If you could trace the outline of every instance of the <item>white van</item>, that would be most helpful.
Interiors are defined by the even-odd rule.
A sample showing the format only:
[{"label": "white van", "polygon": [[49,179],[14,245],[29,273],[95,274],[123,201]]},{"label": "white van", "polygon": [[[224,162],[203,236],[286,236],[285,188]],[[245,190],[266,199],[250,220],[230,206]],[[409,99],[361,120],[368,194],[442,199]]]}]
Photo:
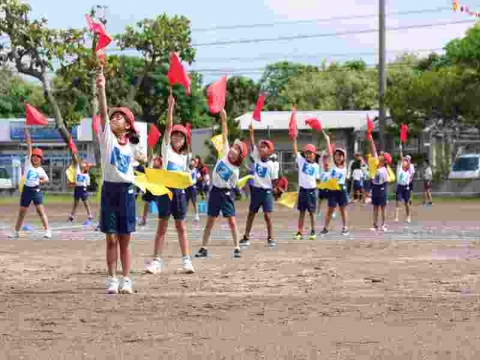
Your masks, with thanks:
[{"label": "white van", "polygon": [[15,190],[15,189],[8,173],[6,169],[2,167],[0,167],[0,192],[8,192],[12,196]]},{"label": "white van", "polygon": [[475,179],[480,178],[480,154],[463,154],[456,158],[452,166],[449,176],[450,179]]}]

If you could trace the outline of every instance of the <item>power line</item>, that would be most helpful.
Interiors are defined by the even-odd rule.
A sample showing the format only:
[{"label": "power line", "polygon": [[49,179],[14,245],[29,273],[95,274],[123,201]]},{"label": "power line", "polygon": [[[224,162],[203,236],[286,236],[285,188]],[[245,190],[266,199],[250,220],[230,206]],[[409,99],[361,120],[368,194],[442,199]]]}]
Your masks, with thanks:
[{"label": "power line", "polygon": [[[195,43],[191,45],[195,47],[209,46],[224,45],[239,44],[256,43],[278,41],[283,41],[314,38],[332,37],[373,33],[379,32],[377,29],[370,29],[366,30],[360,30],[329,33],[296,35],[290,36],[282,36],[271,38],[258,38],[248,39],[232,40],[203,43]],[[459,24],[475,23],[477,20],[458,20],[460,21],[429,23],[431,24],[423,24],[404,26],[391,27],[386,29],[388,31],[394,31],[410,29],[431,28]]]},{"label": "power line", "polygon": [[[222,30],[245,29],[250,28],[269,27],[287,25],[293,25],[313,23],[320,23],[346,20],[363,19],[374,18],[378,16],[378,14],[366,14],[364,15],[358,15],[324,18],[306,20],[292,21],[283,21],[268,23],[244,24],[221,26],[215,26],[207,28],[193,28],[191,32],[204,32]],[[440,7],[434,8],[417,10],[399,11],[387,13],[387,15],[402,15],[421,14],[442,12],[447,10],[451,11],[452,7]]]}]

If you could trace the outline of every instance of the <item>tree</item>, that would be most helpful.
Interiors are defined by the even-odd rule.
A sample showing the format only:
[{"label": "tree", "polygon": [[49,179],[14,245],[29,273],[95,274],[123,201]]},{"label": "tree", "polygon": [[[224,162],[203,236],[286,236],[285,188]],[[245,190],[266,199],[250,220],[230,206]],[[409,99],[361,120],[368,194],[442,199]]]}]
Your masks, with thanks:
[{"label": "tree", "polygon": [[51,112],[55,119],[57,128],[65,142],[69,141],[70,135],[65,125],[61,111],[47,76],[48,71],[53,71],[53,59],[60,60],[60,66],[63,66],[72,59],[85,52],[84,39],[85,31],[73,29],[63,30],[55,30],[48,28],[48,23],[46,19],[34,20],[29,19],[30,6],[17,0],[1,0],[0,5],[0,32],[8,36],[10,44],[0,43],[1,64],[12,63],[20,73],[30,76],[40,81]]},{"label": "tree", "polygon": [[468,30],[465,37],[461,39],[455,39],[451,41],[445,46],[446,56],[453,64],[473,69],[478,73],[480,70],[480,25],[478,23]]}]

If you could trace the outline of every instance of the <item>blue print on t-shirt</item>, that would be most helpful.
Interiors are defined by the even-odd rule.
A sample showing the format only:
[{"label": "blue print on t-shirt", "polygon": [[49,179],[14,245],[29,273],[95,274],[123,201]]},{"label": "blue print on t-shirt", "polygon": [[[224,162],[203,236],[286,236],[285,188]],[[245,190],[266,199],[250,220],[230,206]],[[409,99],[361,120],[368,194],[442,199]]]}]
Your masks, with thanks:
[{"label": "blue print on t-shirt", "polygon": [[167,164],[167,170],[170,171],[183,171],[183,166],[169,161]]},{"label": "blue print on t-shirt", "polygon": [[321,182],[326,182],[328,179],[328,173],[322,173],[320,179]]},{"label": "blue print on t-shirt", "polygon": [[315,168],[311,165],[307,163],[304,163],[302,170],[303,173],[309,176],[313,176],[315,173]]},{"label": "blue print on t-shirt", "polygon": [[29,170],[26,177],[28,181],[35,181],[39,179],[39,176],[37,172],[33,170]]},{"label": "blue print on t-shirt", "polygon": [[268,167],[264,167],[257,163],[256,162],[255,171],[259,177],[264,178],[267,176],[268,171]]},{"label": "blue print on t-shirt", "polygon": [[223,180],[227,182],[230,178],[232,176],[232,172],[228,166],[222,161],[217,165],[216,170],[216,172],[220,177]]},{"label": "blue print on t-shirt", "polygon": [[77,182],[84,182],[86,180],[86,176],[84,175],[79,175],[81,174],[77,175],[77,179],[76,177]]},{"label": "blue print on t-shirt", "polygon": [[114,166],[122,173],[126,174],[128,171],[131,159],[129,155],[127,155],[121,154],[120,150],[116,147],[112,151],[111,155],[111,159],[110,164]]},{"label": "blue print on t-shirt", "polygon": [[339,172],[337,172],[334,170],[332,170],[331,174],[332,178],[337,178],[339,182],[343,179],[343,173]]}]

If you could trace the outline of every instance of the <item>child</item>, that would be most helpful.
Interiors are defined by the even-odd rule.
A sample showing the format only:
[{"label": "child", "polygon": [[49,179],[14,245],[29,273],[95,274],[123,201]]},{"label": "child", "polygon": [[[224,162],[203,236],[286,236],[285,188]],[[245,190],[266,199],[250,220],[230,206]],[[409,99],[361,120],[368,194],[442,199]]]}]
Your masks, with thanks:
[{"label": "child", "polygon": [[372,180],[372,204],[374,208],[373,221],[373,231],[379,231],[378,220],[379,211],[381,210],[382,220],[381,230],[388,231],[385,222],[386,221],[385,210],[387,202],[388,190],[388,173],[387,164],[391,164],[392,158],[390,154],[382,152],[379,156],[377,153],[376,147],[372,137],[370,138],[371,146],[371,156],[378,160],[378,167]]},{"label": "child", "polygon": [[208,192],[210,181],[210,177],[208,169],[209,168],[205,165],[204,165],[200,156],[196,156],[195,159],[197,164],[197,168],[199,173],[199,176],[196,183],[197,193],[201,196],[202,200],[206,200],[205,199],[208,194]]},{"label": "child", "polygon": [[296,240],[300,240],[304,237],[302,235],[306,211],[309,211],[311,226],[311,231],[309,236],[309,240],[316,240],[315,227],[315,217],[317,201],[317,181],[320,177],[320,169],[319,164],[315,162],[317,149],[314,145],[308,144],[303,147],[303,155],[298,152],[297,138],[293,138],[293,152],[295,156],[299,172],[299,191],[297,204],[297,208],[300,213],[298,221],[298,231],[294,239]]},{"label": "child", "polygon": [[45,231],[44,238],[51,239],[53,234],[49,228],[48,219],[43,204],[43,195],[40,189],[40,185],[48,184],[49,179],[45,171],[41,166],[44,156],[42,150],[37,148],[32,150],[32,144],[30,134],[27,126],[25,126],[25,135],[28,148],[28,155],[25,161],[24,174],[25,178],[25,182],[21,193],[20,208],[14,231],[10,234],[9,238],[18,239],[20,230],[31,202],[33,202],[36,208],[37,213],[40,218]]},{"label": "child", "polygon": [[400,148],[400,161],[397,167],[397,172],[396,179],[397,177],[396,199],[395,218],[395,222],[399,222],[399,212],[400,202],[404,201],[406,213],[406,222],[411,223],[410,201],[410,195],[411,191],[410,182],[411,177],[410,166],[410,162],[408,157],[403,157],[401,146]]},{"label": "child", "polygon": [[223,145],[224,157],[218,160],[212,174],[212,187],[209,194],[208,205],[208,218],[206,226],[204,230],[202,246],[195,256],[198,258],[205,258],[209,256],[207,248],[209,244],[211,231],[217,218],[221,212],[224,217],[227,218],[232,235],[234,246],[233,256],[240,259],[241,255],[239,244],[239,238],[235,215],[235,205],[233,192],[239,179],[239,169],[243,161],[247,156],[247,145],[237,139],[231,148],[229,147],[228,140],[228,130],[225,110],[221,110],[221,116]]},{"label": "child", "polygon": [[[139,226],[145,226],[147,222],[150,204],[152,202],[156,202],[158,197],[152,194],[150,191],[146,190],[142,197],[142,201],[144,202],[144,206],[143,210],[142,219],[139,224]],[[151,165],[150,163],[151,168],[156,169],[161,169],[163,164],[162,157],[161,155],[155,154],[152,158]],[[136,170],[140,172],[145,173],[144,166],[139,166]]]},{"label": "child", "polygon": [[[329,157],[328,153],[323,153],[322,157],[321,158],[321,167],[320,180],[320,184],[324,184],[328,182],[330,178],[331,172],[331,166],[329,161]],[[318,193],[318,208],[317,217],[319,217],[320,219],[321,213],[321,207],[323,200],[327,200],[328,201],[329,194],[329,190],[327,189],[320,189]]]},{"label": "child", "polygon": [[413,194],[413,184],[415,172],[415,167],[413,163],[410,155],[405,156],[408,160],[410,164],[409,166],[410,178],[409,189],[410,187],[410,198],[409,203],[410,207],[412,206]]},{"label": "child", "polygon": [[358,202],[362,201],[363,194],[364,192],[363,187],[364,189],[363,181],[364,175],[362,170],[361,169],[360,161],[356,161],[353,166],[353,171],[352,175],[353,181],[353,195],[352,197],[354,202]]},{"label": "child", "polygon": [[262,208],[264,213],[264,217],[267,227],[268,236],[267,240],[269,247],[275,247],[277,243],[273,239],[273,227],[270,214],[273,212],[273,196],[272,192],[273,186],[273,182],[277,180],[279,174],[274,171],[276,166],[269,158],[274,150],[274,144],[269,140],[260,140],[258,147],[255,144],[253,125],[250,125],[250,142],[253,150],[252,155],[255,168],[253,184],[251,190],[251,195],[249,211],[246,226],[245,233],[240,243],[241,246],[249,247],[249,237],[254,219],[260,208]]},{"label": "child", "polygon": [[346,174],[347,170],[346,165],[346,153],[344,149],[337,147],[333,152],[330,143],[330,139],[328,135],[324,133],[325,138],[327,142],[327,147],[329,155],[329,162],[333,162],[332,171],[331,169],[330,177],[337,180],[338,185],[340,186],[340,190],[335,190],[329,191],[328,204],[328,210],[326,215],[324,228],[321,233],[324,235],[329,233],[328,228],[332,218],[332,216],[337,206],[339,207],[342,219],[342,230],[341,234],[345,236],[349,235],[347,227],[347,216],[346,207],[348,204],[348,196],[346,186]]},{"label": "child", "polygon": [[274,200],[276,201],[281,198],[282,194],[288,191],[288,179],[282,174],[284,173],[279,170],[279,176],[278,180],[275,185],[273,191]]},{"label": "child", "polygon": [[372,187],[370,174],[368,165],[362,156],[361,160],[361,164],[360,167],[362,171],[363,175],[363,203],[367,204],[371,202],[371,187]]},{"label": "child", "polygon": [[188,187],[185,191],[186,193],[187,209],[190,202],[192,203],[193,207],[194,214],[193,221],[199,223],[200,219],[198,212],[197,199],[197,189],[196,184],[198,179],[200,175],[197,166],[197,161],[195,158],[191,158],[190,162],[189,169],[191,176],[192,182],[192,186]]},{"label": "child", "polygon": [[82,200],[83,203],[87,212],[88,219],[89,223],[93,218],[92,216],[88,199],[88,193],[87,188],[90,184],[89,168],[88,164],[83,160],[80,165],[77,155],[74,154],[72,158],[75,169],[75,178],[74,201],[72,210],[68,218],[68,222],[73,222],[75,218],[77,208],[80,200]]},{"label": "child", "polygon": [[[100,147],[102,159],[103,187],[102,185],[101,200],[100,229],[106,236],[107,249],[106,254],[109,277],[107,281],[107,293],[112,294],[120,293],[127,294],[133,294],[132,282],[129,277],[131,265],[131,256],[129,246],[131,235],[135,230],[136,222],[136,212],[133,164],[135,160],[145,163],[147,159],[144,154],[140,154],[132,144],[138,143],[138,134],[134,124],[135,119],[133,114],[127,107],[113,108],[108,113],[105,86],[105,79],[102,68],[97,73],[97,83],[101,130],[100,139]],[[123,271],[123,277],[120,283],[116,276],[118,246],[120,250],[120,255]]]},{"label": "child", "polygon": [[433,205],[432,194],[432,182],[433,176],[432,169],[430,165],[428,158],[426,161],[425,159],[425,167],[423,177],[423,205]]},{"label": "child", "polygon": [[[155,239],[153,261],[146,267],[146,272],[150,274],[156,274],[161,273],[163,266],[162,254],[170,215],[174,218],[182,255],[182,267],[185,273],[190,274],[195,272],[191,259],[186,227],[186,222],[187,204],[185,190],[175,189],[169,189],[174,194],[171,200],[167,194],[158,197],[158,214],[159,220]],[[172,171],[188,172],[187,161],[187,129],[182,125],[173,125],[173,114],[175,103],[174,97],[170,94],[168,101],[168,110],[166,127],[162,145],[163,167],[165,170]]]}]

